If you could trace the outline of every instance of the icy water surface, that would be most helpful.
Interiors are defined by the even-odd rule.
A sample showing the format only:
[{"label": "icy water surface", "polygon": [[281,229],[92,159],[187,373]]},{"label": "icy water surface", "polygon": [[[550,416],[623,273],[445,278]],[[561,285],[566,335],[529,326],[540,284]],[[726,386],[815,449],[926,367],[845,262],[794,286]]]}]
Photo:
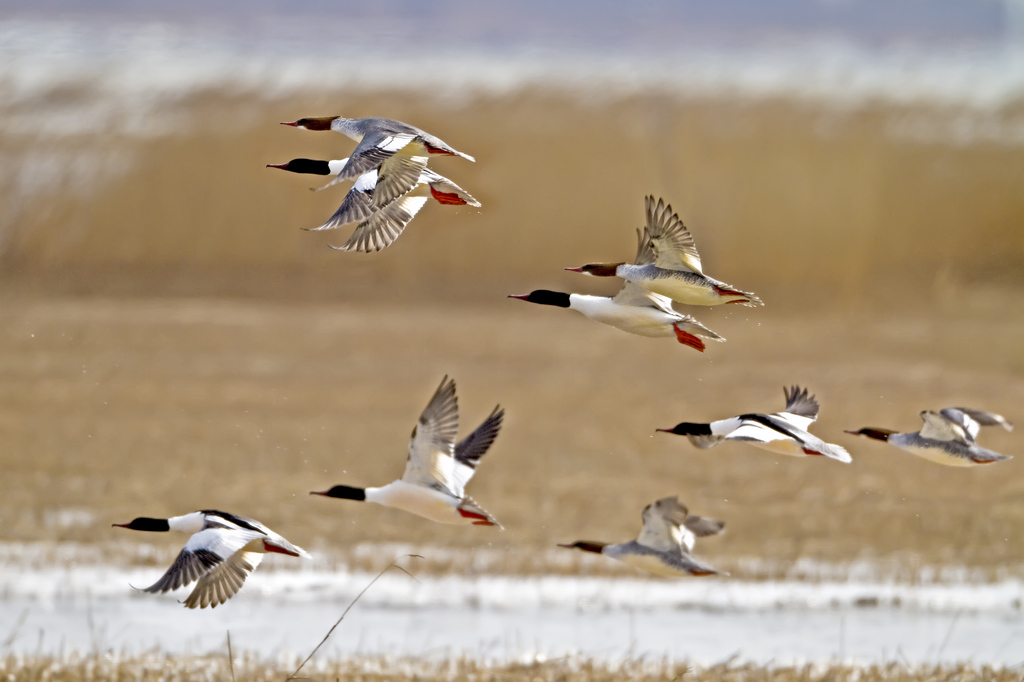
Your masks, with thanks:
[{"label": "icy water surface", "polygon": [[[429,655],[441,652],[494,659],[575,654],[611,661],[635,656],[714,663],[737,653],[742,660],[769,662],[852,660],[859,663],[898,660],[913,663],[960,662],[1014,665],[1024,661],[1024,619],[1019,612],[935,613],[887,608],[728,610],[697,609],[595,610],[566,607],[507,609],[434,606],[368,607],[356,606],[322,652],[322,656],[353,654]],[[223,607],[200,612],[187,610],[169,598],[82,599],[47,603],[22,598],[5,601],[0,609],[0,634],[16,632],[11,649],[23,653],[107,650],[140,651],[150,649],[182,653],[209,653],[224,648],[228,630],[234,647],[270,656],[289,652],[302,655],[313,649],[344,609],[344,603],[293,602],[240,596]]]}]

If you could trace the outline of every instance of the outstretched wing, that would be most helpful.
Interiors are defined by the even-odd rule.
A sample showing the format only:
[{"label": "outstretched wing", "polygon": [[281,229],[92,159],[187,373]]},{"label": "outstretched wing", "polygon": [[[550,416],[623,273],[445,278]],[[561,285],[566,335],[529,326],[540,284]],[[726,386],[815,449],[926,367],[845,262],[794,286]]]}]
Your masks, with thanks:
[{"label": "outstretched wing", "polygon": [[[225,602],[236,594],[242,587],[246,579],[259,565],[263,557],[262,552],[246,551],[242,550],[236,553],[213,568],[200,578],[196,586],[183,603],[188,608],[198,608],[214,607]],[[263,542],[260,540],[254,540],[251,544]]]},{"label": "outstretched wing", "polygon": [[705,537],[722,533],[724,531],[725,523],[721,521],[695,515],[688,515],[684,522],[684,526],[698,537]]},{"label": "outstretched wing", "polygon": [[809,394],[807,389],[794,385],[790,388],[783,387],[786,402],[786,406],[783,412],[779,413],[779,416],[806,431],[816,419],[821,407],[814,396]]},{"label": "outstretched wing", "polygon": [[460,497],[464,497],[464,488],[475,472],[475,469],[483,455],[487,452],[499,433],[503,421],[504,411],[499,405],[495,407],[491,414],[470,434],[455,446],[455,465],[453,471],[453,491]]},{"label": "outstretched wing", "polygon": [[1008,431],[1012,431],[1013,425],[1001,415],[984,411],[961,407],[941,409],[940,414],[946,418],[961,425],[971,440],[976,440],[981,426],[1000,426]]},{"label": "outstretched wing", "polygon": [[352,179],[377,168],[404,148],[418,136],[414,133],[388,133],[377,129],[366,134],[361,140],[338,175],[338,180]]},{"label": "outstretched wing", "polygon": [[691,234],[669,205],[660,198],[656,204],[653,196],[647,196],[645,200],[646,208],[647,230],[650,236],[649,243],[655,254],[655,264],[661,268],[702,273],[701,261]]},{"label": "outstretched wing", "polygon": [[218,527],[204,529],[192,535],[176,558],[172,565],[157,582],[142,590],[151,593],[161,593],[173,590],[199,580],[227,560],[253,540],[262,540],[263,534],[256,531],[247,531],[243,529]]},{"label": "outstretched wing", "polygon": [[458,408],[454,381],[445,376],[421,415],[411,437],[407,462],[402,478],[405,482],[454,493],[453,487],[454,447],[458,426]]},{"label": "outstretched wing", "polygon": [[388,247],[397,239],[427,201],[426,197],[403,196],[375,212],[365,221],[358,225],[349,239],[340,246],[329,245],[332,249],[346,251],[356,251],[369,253],[376,252]]},{"label": "outstretched wing", "polygon": [[312,228],[305,228],[309,231],[319,231],[339,228],[353,222],[365,221],[374,215],[379,209],[374,203],[374,189],[377,183],[377,171],[373,170],[359,177],[345,197],[341,205],[327,222],[318,227]]},{"label": "outstretched wing", "polygon": [[637,539],[637,543],[656,550],[665,551],[677,549],[682,546],[682,535],[681,528],[687,517],[687,509],[678,501],[677,497],[673,496],[660,499],[646,506],[642,512],[643,525],[640,534]]}]

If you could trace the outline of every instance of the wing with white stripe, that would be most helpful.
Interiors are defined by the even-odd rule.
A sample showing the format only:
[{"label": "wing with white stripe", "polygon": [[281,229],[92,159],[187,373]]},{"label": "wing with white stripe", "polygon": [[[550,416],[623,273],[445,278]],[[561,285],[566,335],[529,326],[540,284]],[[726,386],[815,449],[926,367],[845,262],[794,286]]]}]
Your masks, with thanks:
[{"label": "wing with white stripe", "polygon": [[197,581],[228,559],[252,540],[264,538],[261,533],[233,528],[207,528],[191,536],[171,566],[157,582],[142,591],[153,593],[160,593],[170,591]]},{"label": "wing with white stripe", "polygon": [[371,131],[363,137],[339,174],[339,179],[351,179],[377,168],[401,150],[417,137],[417,134],[403,133],[390,134],[380,131]]},{"label": "wing with white stripe", "polygon": [[445,376],[435,393],[421,415],[411,437],[407,462],[402,480],[408,483],[453,492],[454,447],[458,426],[458,408],[454,381]]},{"label": "wing with white stripe", "polygon": [[[373,216],[379,209],[374,205],[372,187],[369,191],[361,187],[359,181],[352,187],[346,195],[341,205],[327,222],[318,227],[312,228],[305,228],[309,231],[319,231],[333,229],[355,222],[365,221]],[[359,180],[371,176],[375,179],[376,173],[372,172],[360,176]]]},{"label": "wing with white stripe", "polygon": [[404,196],[375,212],[365,221],[357,226],[349,240],[340,246],[329,245],[333,250],[354,251],[370,253],[380,251],[389,246],[397,239],[427,201],[427,197]]}]

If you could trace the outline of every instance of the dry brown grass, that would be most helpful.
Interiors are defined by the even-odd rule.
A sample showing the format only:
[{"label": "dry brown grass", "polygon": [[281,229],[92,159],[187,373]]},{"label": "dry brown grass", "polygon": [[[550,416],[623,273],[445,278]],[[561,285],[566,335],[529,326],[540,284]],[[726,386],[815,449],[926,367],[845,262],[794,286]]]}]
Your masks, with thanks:
[{"label": "dry brown grass", "polygon": [[[388,680],[470,680],[477,682],[520,680],[555,682],[636,680],[640,681],[747,682],[937,682],[951,680],[962,682],[1017,682],[1021,675],[1013,669],[964,664],[911,666],[895,663],[860,667],[840,664],[785,666],[727,663],[704,667],[681,663],[635,660],[612,664],[589,660],[561,659],[508,663],[485,663],[470,659],[371,657],[362,656],[341,660],[330,660],[313,667],[305,679],[357,681]],[[235,680],[239,682],[281,681],[290,674],[291,661],[269,661],[246,654],[236,654],[232,672],[226,656],[174,656],[155,653],[136,655],[110,654],[56,657],[12,656],[0,659],[0,676],[11,682],[123,682],[137,680],[172,682],[191,680]]]},{"label": "dry brown grass", "polygon": [[[555,284],[564,266],[631,257],[646,193],[665,196],[692,228],[710,274],[751,290],[787,286],[825,296],[872,301],[885,286],[898,285],[891,297],[918,298],[921,284],[969,279],[1022,281],[1024,148],[986,143],[962,147],[894,137],[895,123],[919,111],[872,105],[843,110],[782,101],[689,100],[657,95],[595,96],[590,102],[541,90],[445,101],[416,92],[347,92],[300,95],[269,101],[248,93],[195,95],[160,107],[180,131],[140,138],[118,134],[35,138],[30,132],[0,133],[0,227],[4,272],[36,290],[135,292],[234,293],[348,301],[367,295],[392,302],[443,292],[445,299],[490,300],[514,283],[517,288]],[[393,248],[374,256],[330,252],[323,243],[343,241],[342,234],[304,234],[297,228],[317,226],[336,208],[344,189],[312,195],[305,189],[321,181],[266,169],[264,164],[299,157],[345,157],[353,144],[342,136],[283,128],[277,121],[326,112],[393,117],[415,123],[478,157],[478,164],[445,157],[432,163],[481,199],[482,209],[455,209],[430,203]],[[970,114],[956,111],[926,112],[943,119]],[[23,108],[53,106],[50,100],[20,103]],[[69,101],[84,94],[61,93]]]}]

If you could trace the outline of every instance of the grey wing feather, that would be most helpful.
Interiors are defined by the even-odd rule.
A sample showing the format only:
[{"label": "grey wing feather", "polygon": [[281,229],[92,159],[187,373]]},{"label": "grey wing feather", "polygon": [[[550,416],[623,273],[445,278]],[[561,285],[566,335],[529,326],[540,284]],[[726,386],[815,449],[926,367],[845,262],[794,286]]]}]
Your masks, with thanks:
[{"label": "grey wing feather", "polygon": [[155,584],[141,590],[148,593],[162,593],[180,588],[198,580],[224,560],[215,553],[204,549],[192,550],[183,549],[178,555],[172,565]]},{"label": "grey wing feather", "polygon": [[455,450],[455,457],[456,461],[472,468],[476,467],[480,459],[488,450],[498,435],[503,421],[504,411],[500,406],[496,406],[492,412],[475,430],[456,445]]},{"label": "grey wing feather", "polygon": [[654,196],[649,196],[645,198],[647,220],[647,227],[650,237],[649,242],[656,255],[655,260],[658,267],[675,270],[689,270],[702,273],[701,261],[690,232],[672,210],[671,205],[666,205],[662,198],[655,203]]},{"label": "grey wing feather", "polygon": [[948,409],[958,410],[972,419],[981,426],[1000,426],[1007,431],[1013,431],[1013,424],[1002,416],[998,414],[970,408],[958,407],[954,408],[946,408],[940,411],[945,416]]},{"label": "grey wing feather", "polygon": [[419,184],[421,176],[427,164],[427,157],[417,156],[393,156],[382,164],[379,170],[377,183],[372,199],[375,206],[383,207],[409,192]]},{"label": "grey wing feather", "polygon": [[209,606],[215,607],[225,602],[236,594],[242,587],[246,579],[256,568],[262,560],[262,554],[255,552],[239,551],[228,559],[200,578],[196,586],[183,603],[187,608],[205,608]]},{"label": "grey wing feather", "polygon": [[647,265],[655,262],[655,253],[652,247],[650,235],[646,226],[643,230],[637,229],[638,244],[634,264],[637,265]]},{"label": "grey wing feather", "polygon": [[327,222],[318,227],[312,228],[304,228],[310,231],[319,231],[339,228],[352,222],[365,221],[371,217],[378,211],[378,207],[374,205],[372,193],[360,191],[354,188],[347,193],[341,205]]},{"label": "grey wing feather", "polygon": [[688,515],[683,524],[686,528],[699,537],[705,537],[722,533],[724,531],[725,523],[721,521],[695,515]]},{"label": "grey wing feather", "polygon": [[794,385],[788,389],[784,387],[784,394],[786,402],[785,412],[795,415],[805,417],[813,421],[817,418],[820,408],[819,404],[816,400],[815,396],[809,394],[808,389]]},{"label": "grey wing feather", "polygon": [[372,214],[370,218],[357,226],[349,240],[340,246],[329,245],[333,250],[354,251],[370,253],[380,251],[389,246],[401,235],[405,228],[427,201],[426,197],[414,197],[404,196]]}]

